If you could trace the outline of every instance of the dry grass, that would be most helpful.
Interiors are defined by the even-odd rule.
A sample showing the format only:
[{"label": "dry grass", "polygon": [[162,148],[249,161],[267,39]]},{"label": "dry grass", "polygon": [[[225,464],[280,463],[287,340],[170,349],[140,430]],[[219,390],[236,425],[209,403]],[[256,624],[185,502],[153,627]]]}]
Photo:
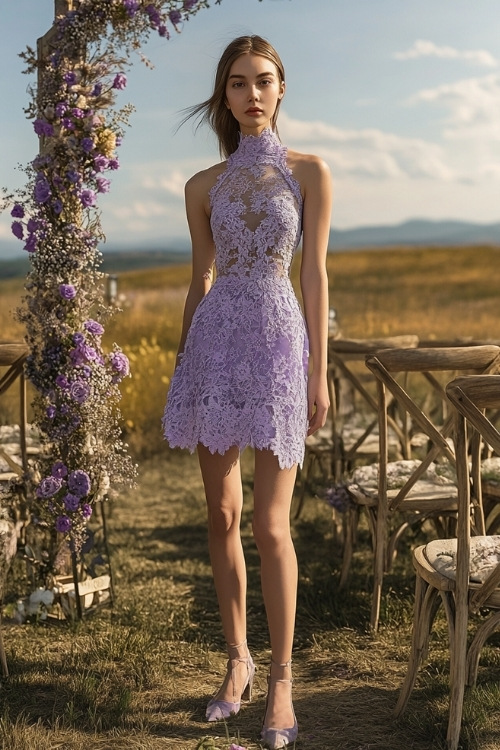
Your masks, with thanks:
[{"label": "dry grass", "polygon": [[[124,381],[123,408],[129,440],[142,459],[140,484],[110,506],[110,538],[116,586],[116,605],[77,627],[18,626],[7,618],[26,585],[19,561],[8,580],[4,634],[12,676],[0,688],[0,733],[2,750],[129,750],[194,750],[202,736],[220,737],[215,747],[227,750],[226,729],[203,723],[204,704],[219,684],[225,661],[208,557],[202,483],[195,457],[166,450],[146,458],[160,447],[159,424],[181,318],[182,302],[190,274],[186,267],[120,275],[120,289],[125,295],[123,315],[116,317],[107,337],[125,346],[133,362],[134,379]],[[394,722],[392,712],[405,671],[411,627],[413,577],[409,564],[409,547],[419,539],[409,538],[391,575],[386,578],[382,607],[382,628],[375,639],[367,632],[371,588],[367,530],[362,530],[349,591],[338,592],[339,551],[327,505],[310,497],[293,531],[301,568],[295,650],[295,705],[301,729],[295,750],[444,750],[447,718],[448,674],[445,622],[439,618],[427,662],[404,717]],[[337,253],[329,257],[332,305],[337,308],[344,335],[356,337],[416,333],[425,338],[473,337],[495,338],[497,329],[500,268],[497,249],[471,248]],[[244,456],[245,511],[242,530],[249,573],[249,638],[259,666],[256,700],[227,726],[228,736],[255,750],[264,708],[269,647],[260,589],[258,556],[251,537],[251,453]],[[491,750],[500,747],[499,640],[494,638],[483,655],[478,688],[467,693],[462,750]],[[5,310],[14,309],[21,294],[21,283],[0,283],[0,320],[5,340],[21,337]],[[5,405],[3,396],[0,419],[11,419]]]}]

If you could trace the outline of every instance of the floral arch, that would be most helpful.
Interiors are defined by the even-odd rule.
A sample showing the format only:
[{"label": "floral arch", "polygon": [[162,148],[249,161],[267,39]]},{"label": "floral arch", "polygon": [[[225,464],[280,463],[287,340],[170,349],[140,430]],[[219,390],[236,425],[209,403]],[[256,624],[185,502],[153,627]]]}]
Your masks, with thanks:
[{"label": "floral arch", "polygon": [[50,450],[49,457],[41,461],[34,491],[39,519],[69,540],[74,553],[81,548],[94,503],[107,497],[111,485],[135,480],[135,467],[121,438],[119,405],[121,380],[129,375],[129,362],[117,344],[107,353],[101,343],[105,324],[113,310],[104,300],[99,243],[103,238],[98,209],[99,195],[111,189],[108,175],[119,168],[118,150],[132,107],[115,108],[116,94],[126,87],[126,71],[135,52],[147,63],[141,50],[152,33],[168,39],[194,14],[208,6],[208,0],[55,0],[54,27],[40,40],[37,51],[29,48],[21,55],[26,63],[26,72],[39,76],[26,112],[40,140],[40,152],[26,169],[28,180],[24,189],[2,201],[11,208],[12,230],[30,256],[31,268],[26,281],[26,294],[17,316],[25,324],[28,348],[27,375],[36,389],[34,404],[35,422]]}]

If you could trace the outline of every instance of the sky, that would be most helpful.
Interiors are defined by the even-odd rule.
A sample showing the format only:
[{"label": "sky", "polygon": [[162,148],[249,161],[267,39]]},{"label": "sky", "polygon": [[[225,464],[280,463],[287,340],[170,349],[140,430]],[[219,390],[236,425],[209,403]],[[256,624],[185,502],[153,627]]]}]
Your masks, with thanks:
[{"label": "sky", "polygon": [[[220,160],[214,134],[190,123],[177,130],[183,109],[210,96],[216,64],[225,45],[241,33],[265,36],[277,49],[285,66],[287,88],[278,123],[282,141],[292,149],[320,155],[331,167],[334,184],[333,228],[394,224],[413,218],[500,222],[500,0],[241,0],[225,0],[199,12],[167,41],[154,36],[145,51],[155,68],[150,70],[138,58],[128,74],[128,87],[120,93],[119,105],[130,103],[137,107],[120,151],[121,170],[112,174],[112,191],[101,198],[102,222],[107,241],[103,249],[171,247],[188,238],[183,201],[183,185],[192,174]],[[30,81],[17,54],[47,31],[53,20],[54,0],[19,0],[1,3],[2,43],[0,47],[0,185],[15,188],[26,181],[17,166],[34,158],[39,146],[31,124],[24,115]],[[0,258],[22,253],[22,244],[11,237],[9,214],[0,216]]]}]

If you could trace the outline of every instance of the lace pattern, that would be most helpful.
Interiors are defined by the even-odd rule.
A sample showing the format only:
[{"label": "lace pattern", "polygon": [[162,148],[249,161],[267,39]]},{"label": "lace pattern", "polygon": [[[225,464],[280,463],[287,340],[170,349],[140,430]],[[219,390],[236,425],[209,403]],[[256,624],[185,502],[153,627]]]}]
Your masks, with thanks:
[{"label": "lace pattern", "polygon": [[271,131],[264,131],[259,137],[245,136],[210,192],[212,230],[215,243],[216,281],[195,312],[181,359],[172,380],[163,421],[165,435],[171,445],[194,450],[200,441],[213,452],[225,453],[232,446],[270,449],[277,455],[282,468],[302,463],[307,425],[307,378],[308,344],[304,321],[288,275],[291,262],[301,234],[302,200],[299,187],[286,165],[286,150]]}]

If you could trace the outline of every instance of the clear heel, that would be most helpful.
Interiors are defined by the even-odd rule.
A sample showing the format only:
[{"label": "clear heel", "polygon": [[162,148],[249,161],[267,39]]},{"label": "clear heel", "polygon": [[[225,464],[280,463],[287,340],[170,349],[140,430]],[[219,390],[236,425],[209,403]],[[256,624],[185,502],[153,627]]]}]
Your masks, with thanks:
[{"label": "clear heel", "polygon": [[[246,680],[243,687],[239,701],[234,702],[217,699],[217,695],[222,691],[220,689],[209,702],[206,711],[206,721],[213,722],[226,719],[240,711],[242,701],[249,701],[252,697],[252,691],[255,672],[255,665],[252,658],[247,649],[247,642],[245,639],[241,644],[235,645],[228,645],[228,649],[230,657],[227,664],[228,678],[231,681],[233,689],[233,697],[236,697],[236,669],[241,662],[246,665],[247,671]],[[239,656],[239,650],[245,648],[247,652],[247,656]],[[236,652],[237,656],[231,659],[231,652]]]},{"label": "clear heel", "polygon": [[[289,728],[276,728],[263,726],[261,732],[261,739],[265,747],[271,750],[279,750],[285,748],[296,740],[298,735],[298,725],[292,701],[291,706],[294,722],[293,726]],[[272,683],[285,683],[290,685],[290,694],[293,680],[291,679],[277,679],[270,674],[268,679],[269,689]],[[291,668],[291,660],[282,664],[272,662],[275,666],[283,668]],[[269,698],[269,691],[266,703],[266,714]]]}]

